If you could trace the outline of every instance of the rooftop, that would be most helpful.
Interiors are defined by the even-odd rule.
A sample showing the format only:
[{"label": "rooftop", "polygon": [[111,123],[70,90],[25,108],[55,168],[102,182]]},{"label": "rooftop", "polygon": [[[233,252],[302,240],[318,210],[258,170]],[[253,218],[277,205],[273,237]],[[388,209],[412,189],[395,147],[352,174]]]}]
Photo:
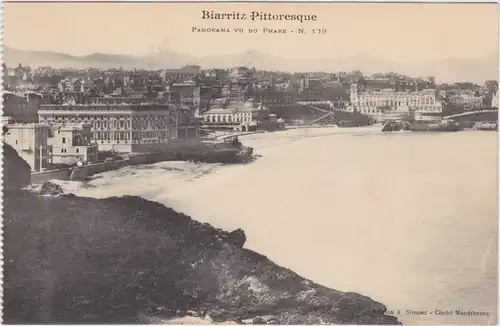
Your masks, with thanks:
[{"label": "rooftop", "polygon": [[127,103],[123,102],[114,104],[116,103],[111,104],[105,103],[80,104],[74,103],[52,104],[43,104],[39,106],[42,108],[60,108],[62,109],[72,107],[80,108],[91,107],[114,107],[118,106],[127,107],[146,107],[150,106],[159,107],[168,107],[167,104],[147,102],[137,103]]},{"label": "rooftop", "polygon": [[12,124],[8,124],[7,127],[9,129],[29,129],[44,128],[48,127],[48,125],[39,123],[14,123]]},{"label": "rooftop", "polygon": [[66,124],[58,125],[57,130],[67,131],[80,130],[81,130],[85,127],[90,127],[91,125],[92,124],[80,123],[64,123]]},{"label": "rooftop", "polygon": [[255,112],[263,109],[263,107],[256,104],[254,99],[250,99],[244,103],[228,103],[230,104],[226,108],[218,107],[214,107],[205,112],[205,114],[227,114],[242,113],[246,113]]}]

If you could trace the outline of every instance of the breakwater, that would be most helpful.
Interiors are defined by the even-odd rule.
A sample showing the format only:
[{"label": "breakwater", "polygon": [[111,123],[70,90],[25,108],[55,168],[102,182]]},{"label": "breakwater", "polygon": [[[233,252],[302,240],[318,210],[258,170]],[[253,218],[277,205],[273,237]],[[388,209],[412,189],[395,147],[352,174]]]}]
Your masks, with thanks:
[{"label": "breakwater", "polygon": [[39,184],[45,181],[54,180],[54,179],[59,180],[69,180],[73,170],[70,168],[62,168],[64,169],[50,170],[38,172],[35,172],[31,174],[31,180],[33,184]]},{"label": "breakwater", "polygon": [[75,167],[71,168],[71,172],[68,180],[82,180],[90,176],[101,173],[122,168],[131,164],[130,159],[124,159],[122,160],[112,161],[94,164],[89,165],[80,167]]}]

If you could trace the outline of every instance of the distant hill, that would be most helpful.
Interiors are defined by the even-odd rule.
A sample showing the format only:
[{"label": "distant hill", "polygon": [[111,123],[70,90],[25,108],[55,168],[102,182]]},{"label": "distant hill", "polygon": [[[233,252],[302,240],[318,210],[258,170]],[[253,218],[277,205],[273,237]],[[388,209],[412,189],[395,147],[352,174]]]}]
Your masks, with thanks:
[{"label": "distant hill", "polygon": [[147,56],[117,55],[113,54],[97,53],[84,56],[75,56],[62,53],[47,51],[27,51],[4,47],[4,58],[7,66],[15,66],[19,63],[32,66],[50,66],[58,68],[68,67],[81,68],[87,67],[104,68],[117,68],[121,66],[125,69],[137,68],[141,69],[178,68],[187,64],[197,64],[205,68],[227,68],[239,65],[253,66],[259,69],[290,71],[321,71],[330,72],[359,70],[366,74],[370,74],[378,72],[397,72],[414,76],[435,76],[439,82],[469,81],[481,84],[486,80],[493,79],[498,80],[498,53],[493,53],[482,58],[472,59],[465,59],[453,58],[446,60],[435,61],[420,65],[411,64],[375,58],[368,55],[360,55],[347,57],[327,58],[284,58],[267,54],[257,51],[246,51],[242,53],[200,57],[182,54],[171,51],[164,51]]},{"label": "distant hill", "polygon": [[482,84],[487,80],[499,80],[499,62],[498,53],[493,53],[484,57],[476,59],[455,59],[441,60],[433,62],[420,66],[416,72],[420,71],[422,73],[428,75],[433,75],[448,82],[461,81],[469,81]]}]

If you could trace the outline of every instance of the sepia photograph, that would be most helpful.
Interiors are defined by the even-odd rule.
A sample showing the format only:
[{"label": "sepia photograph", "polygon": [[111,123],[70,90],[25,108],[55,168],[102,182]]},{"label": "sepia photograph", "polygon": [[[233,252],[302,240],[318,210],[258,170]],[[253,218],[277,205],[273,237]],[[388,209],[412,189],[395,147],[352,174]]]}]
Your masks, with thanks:
[{"label": "sepia photograph", "polygon": [[7,2],[3,3],[2,114],[3,324],[220,324],[495,325],[498,321],[498,195],[499,9],[498,3],[242,2]]}]

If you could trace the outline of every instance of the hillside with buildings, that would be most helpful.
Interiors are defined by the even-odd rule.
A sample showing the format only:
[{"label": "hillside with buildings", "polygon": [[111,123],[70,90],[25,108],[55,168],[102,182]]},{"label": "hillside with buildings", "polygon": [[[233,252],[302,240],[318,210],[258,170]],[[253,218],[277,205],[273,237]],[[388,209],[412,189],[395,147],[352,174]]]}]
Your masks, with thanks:
[{"label": "hillside with buildings", "polygon": [[142,56],[136,56],[124,54],[116,54],[96,53],[82,56],[78,56],[48,51],[32,51],[18,50],[7,46],[4,51],[4,61],[10,66],[21,63],[35,67],[46,66],[61,68],[73,67],[78,68],[87,68],[91,67],[103,69],[122,67],[126,69],[146,69],[177,68],[187,65],[197,64],[205,69],[224,68],[232,68],[238,65],[246,65],[255,67],[261,70],[278,70],[291,72],[306,71],[323,71],[330,72],[359,70],[366,74],[381,73],[389,71],[395,71],[414,76],[435,76],[439,82],[451,82],[464,81],[481,83],[486,80],[498,78],[498,53],[492,53],[483,57],[472,59],[462,59],[458,57],[422,63],[414,63],[391,61],[365,54],[341,57],[317,58],[290,58],[280,57],[253,50],[238,53],[199,57],[165,50],[157,50]]},{"label": "hillside with buildings", "polygon": [[340,123],[345,120],[364,120],[363,124],[391,119],[439,121],[444,117],[465,112],[498,107],[498,81],[488,80],[481,84],[466,82],[448,84],[438,83],[434,77],[412,77],[399,73],[389,72],[366,75],[359,71],[328,73],[311,72],[291,73],[240,66],[229,69],[204,69],[199,65],[187,65],[179,68],[148,70],[117,68],[108,69],[35,67],[19,64],[12,67],[4,65],[3,122],[8,129],[4,139],[28,162],[33,171],[51,170],[63,167],[98,163],[111,156],[164,151],[198,141],[203,133],[219,130],[232,131],[276,130],[286,125],[321,123]]}]

